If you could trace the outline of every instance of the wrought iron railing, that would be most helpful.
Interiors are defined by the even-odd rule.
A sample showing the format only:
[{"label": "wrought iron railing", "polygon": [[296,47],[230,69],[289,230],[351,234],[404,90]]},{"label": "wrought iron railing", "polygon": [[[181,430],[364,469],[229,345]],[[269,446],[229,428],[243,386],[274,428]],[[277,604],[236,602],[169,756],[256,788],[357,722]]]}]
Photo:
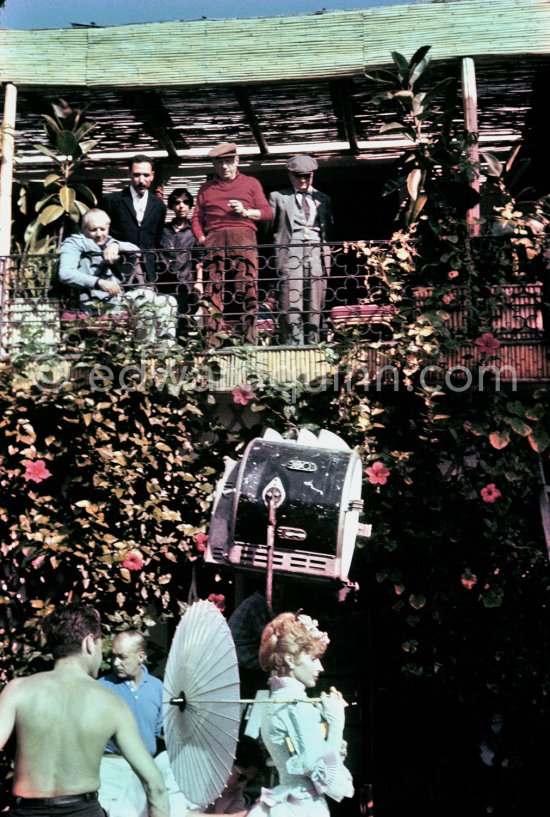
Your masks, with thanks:
[{"label": "wrought iron railing", "polygon": [[451,287],[423,286],[421,281],[392,282],[368,262],[370,252],[389,250],[391,242],[345,242],[327,246],[308,243],[283,247],[270,245],[183,250],[157,250],[125,257],[113,268],[104,265],[100,276],[117,275],[123,283],[124,294],[117,298],[94,299],[88,290],[65,286],[58,278],[58,255],[15,255],[0,259],[2,292],[0,326],[3,353],[69,346],[81,332],[93,333],[115,322],[126,322],[134,327],[137,337],[150,341],[176,341],[183,345],[190,333],[214,348],[244,344],[275,347],[312,346],[333,342],[342,331],[355,331],[367,342],[390,341],[403,322],[426,310],[447,314],[447,330],[458,341],[475,338],[481,331],[492,331],[502,342],[537,342],[545,338],[545,292],[537,276],[515,272],[508,280],[480,278],[475,287],[458,285]]}]

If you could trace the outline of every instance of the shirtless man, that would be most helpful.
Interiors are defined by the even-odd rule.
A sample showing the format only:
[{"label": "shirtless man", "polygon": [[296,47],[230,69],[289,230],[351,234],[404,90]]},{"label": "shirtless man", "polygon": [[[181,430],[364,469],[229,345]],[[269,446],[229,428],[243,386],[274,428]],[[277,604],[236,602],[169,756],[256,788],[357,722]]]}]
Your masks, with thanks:
[{"label": "shirtless man", "polygon": [[44,622],[45,645],[55,659],[54,670],[12,680],[0,694],[0,748],[4,747],[15,727],[17,742],[10,817],[54,817],[58,814],[68,817],[103,817],[104,813],[97,799],[100,763],[108,739],[114,738],[121,752],[141,779],[147,796],[149,817],[169,817],[169,807],[162,776],[142,742],[133,716],[124,702],[96,681],[102,658],[102,644],[99,615],[94,608],[81,604],[70,604],[53,612]]}]

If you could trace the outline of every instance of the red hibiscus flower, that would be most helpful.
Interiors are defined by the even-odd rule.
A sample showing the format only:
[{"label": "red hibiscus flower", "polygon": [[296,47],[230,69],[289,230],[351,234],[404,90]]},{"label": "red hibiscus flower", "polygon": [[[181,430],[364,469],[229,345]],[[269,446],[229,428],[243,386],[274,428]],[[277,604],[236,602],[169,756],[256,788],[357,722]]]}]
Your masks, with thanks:
[{"label": "red hibiscus flower", "polygon": [[206,543],[208,540],[208,535],[202,532],[198,532],[200,533],[195,534],[194,539],[197,549],[203,553],[206,549]]},{"label": "red hibiscus flower", "polygon": [[121,566],[132,571],[141,570],[144,564],[144,560],[142,555],[139,550],[134,549],[129,551],[128,552]]},{"label": "red hibiscus flower", "polygon": [[368,481],[372,484],[377,484],[384,485],[387,481],[390,472],[381,461],[375,461],[372,466],[366,469],[366,472],[368,476]]},{"label": "red hibiscus flower", "polygon": [[46,479],[52,475],[47,468],[44,460],[40,459],[35,461],[29,460],[25,460],[21,463],[27,468],[22,477],[27,481],[32,481],[38,483]]},{"label": "red hibiscus flower", "polygon": [[471,590],[476,584],[478,580],[477,576],[469,571],[466,571],[461,578],[461,583],[467,590]]},{"label": "red hibiscus flower", "polygon": [[218,594],[212,593],[208,596],[207,600],[214,604],[221,612],[225,612],[225,596],[222,594]]},{"label": "red hibiscus flower", "polygon": [[481,353],[488,356],[495,353],[501,345],[501,341],[494,337],[493,333],[485,333],[475,340],[475,344]]},{"label": "red hibiscus flower", "polygon": [[493,482],[481,489],[480,493],[483,501],[487,503],[494,503],[498,498],[502,496],[500,491]]},{"label": "red hibiscus flower", "polygon": [[235,387],[232,391],[233,398],[233,402],[238,405],[246,406],[250,402],[255,399],[255,395],[252,388],[249,384],[245,383]]}]

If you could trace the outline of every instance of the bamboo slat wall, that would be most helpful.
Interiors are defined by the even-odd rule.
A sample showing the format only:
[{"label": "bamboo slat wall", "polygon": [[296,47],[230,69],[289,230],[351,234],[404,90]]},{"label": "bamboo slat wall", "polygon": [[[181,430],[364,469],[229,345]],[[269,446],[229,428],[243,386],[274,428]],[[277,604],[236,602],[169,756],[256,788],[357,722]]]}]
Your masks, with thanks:
[{"label": "bamboo slat wall", "polygon": [[[209,388],[215,392],[228,392],[249,380],[251,372],[267,382],[275,382],[290,389],[297,381],[307,384],[312,384],[311,389],[334,388],[332,380],[336,372],[335,366],[328,361],[323,350],[315,349],[281,349],[267,347],[256,349],[245,365],[239,354],[226,351],[211,356],[219,368],[219,373],[209,379]],[[524,383],[546,383],[550,381],[550,345],[547,341],[512,342],[501,345],[497,361],[493,361],[497,371],[494,375],[498,383],[511,385]],[[449,382],[456,382],[460,385],[466,377],[488,390],[491,386],[491,372],[478,374],[474,369],[469,375],[468,362],[472,355],[476,356],[476,347],[470,342],[463,344],[452,353],[442,357],[438,363],[439,370],[426,370],[425,381],[428,385],[448,378]],[[384,354],[384,350],[362,347],[350,361],[350,365],[361,370],[366,383],[370,383],[372,389],[383,387],[404,389],[397,371],[392,368],[393,357]],[[346,386],[341,382],[336,386]]]},{"label": "bamboo slat wall", "polygon": [[52,86],[123,87],[157,88],[175,86],[259,82],[361,74],[365,65],[371,67],[387,64],[390,50],[398,50],[411,57],[411,49],[431,43],[433,57],[440,60],[464,56],[494,56],[550,53],[550,5],[548,0],[464,0],[460,2],[428,3],[288,17],[185,21],[84,29],[53,29],[34,31],[0,31],[0,79],[24,87]]}]

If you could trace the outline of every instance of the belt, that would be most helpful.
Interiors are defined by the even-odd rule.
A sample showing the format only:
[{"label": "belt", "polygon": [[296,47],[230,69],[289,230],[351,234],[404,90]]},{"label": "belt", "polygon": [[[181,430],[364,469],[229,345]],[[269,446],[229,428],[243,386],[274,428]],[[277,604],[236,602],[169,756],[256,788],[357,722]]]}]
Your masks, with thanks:
[{"label": "belt", "polygon": [[18,796],[13,796],[12,801],[13,805],[18,806],[29,806],[42,807],[77,804],[77,803],[98,800],[98,791],[71,795],[64,795],[47,798],[30,798]]}]

